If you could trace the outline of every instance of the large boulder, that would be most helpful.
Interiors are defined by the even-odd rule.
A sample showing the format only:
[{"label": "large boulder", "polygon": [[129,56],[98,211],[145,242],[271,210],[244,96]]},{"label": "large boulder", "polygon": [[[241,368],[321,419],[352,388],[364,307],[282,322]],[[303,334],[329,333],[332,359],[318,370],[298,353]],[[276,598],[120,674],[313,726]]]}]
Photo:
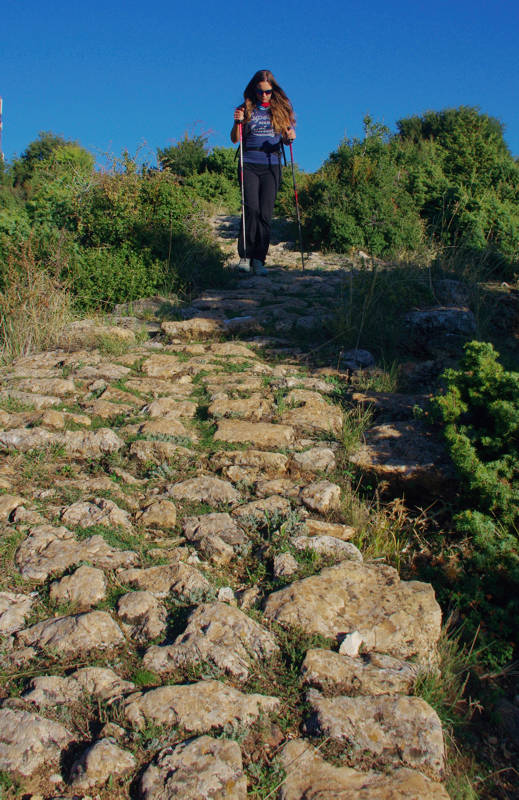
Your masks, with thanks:
[{"label": "large boulder", "polygon": [[468,339],[475,336],[477,328],[476,319],[473,313],[465,306],[437,306],[432,308],[410,311],[404,316],[404,323],[408,329],[407,345],[410,351],[417,354],[429,354],[433,355],[439,352],[457,353],[461,351],[462,344]]},{"label": "large boulder", "polygon": [[441,721],[435,711],[421,698],[398,695],[394,696],[380,695],[376,697],[344,697],[325,698],[317,690],[311,689],[308,693],[308,700],[313,713],[308,723],[309,730],[336,741],[344,742],[364,753],[369,754],[378,765],[407,766],[418,769],[436,779],[442,779],[444,768],[445,755]]},{"label": "large boulder", "polygon": [[374,426],[365,433],[363,443],[357,451],[349,456],[349,460],[357,467],[374,476],[390,493],[423,494],[440,494],[450,489],[454,476],[453,468],[443,444],[435,438],[433,432],[419,421],[398,421]]},{"label": "large boulder", "polygon": [[355,561],[344,561],[338,565],[323,569],[321,573],[296,582],[268,597],[265,606],[265,616],[285,626],[302,628],[305,632],[338,639],[357,631],[362,639],[364,650],[385,653],[404,659],[415,657],[426,662],[434,658],[441,627],[441,611],[431,586],[417,581],[401,581],[396,570],[385,564],[366,564]]}]

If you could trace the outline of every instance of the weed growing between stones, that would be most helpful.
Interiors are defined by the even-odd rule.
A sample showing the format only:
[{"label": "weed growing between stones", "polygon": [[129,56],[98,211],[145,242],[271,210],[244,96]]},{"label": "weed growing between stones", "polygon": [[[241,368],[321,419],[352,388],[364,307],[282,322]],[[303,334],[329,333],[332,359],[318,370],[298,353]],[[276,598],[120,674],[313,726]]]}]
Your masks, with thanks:
[{"label": "weed growing between stones", "polygon": [[15,586],[24,586],[25,582],[20,575],[14,566],[14,557],[19,545],[24,538],[24,533],[18,529],[13,531],[3,533],[0,539],[0,586],[2,590],[8,590]]},{"label": "weed growing between stones", "polygon": [[162,678],[150,670],[140,667],[135,672],[132,677],[133,683],[140,689],[150,688],[158,686],[162,684]]},{"label": "weed growing between stones", "polygon": [[7,392],[0,396],[0,408],[9,413],[30,412],[35,411],[35,406],[32,404],[22,402],[13,397]]},{"label": "weed growing between stones", "polygon": [[393,501],[383,502],[378,492],[372,493],[371,499],[359,497],[355,490],[345,495],[343,505],[348,522],[356,529],[356,535],[352,540],[363,553],[365,561],[383,559],[399,570],[405,565],[405,555],[414,543],[420,542],[427,526],[426,514],[422,511],[410,511],[401,499],[397,498]]},{"label": "weed growing between stones", "polygon": [[0,800],[4,800],[4,798],[7,800],[8,793],[11,793],[11,796],[17,796],[21,788],[21,784],[16,780],[7,772],[0,770]]},{"label": "weed growing between stones", "polygon": [[343,417],[342,444],[344,448],[344,455],[354,452],[362,442],[364,433],[368,430],[372,422],[373,416],[370,406],[366,407],[355,405],[345,411]]},{"label": "weed growing between stones", "polygon": [[276,636],[281,651],[269,660],[261,663],[256,661],[252,663],[252,671],[245,685],[245,691],[276,695],[281,701],[281,709],[270,717],[278,725],[285,737],[296,736],[301,733],[304,720],[308,710],[301,678],[301,666],[308,649],[313,648],[336,649],[336,642],[318,634],[309,634],[300,629],[294,628],[285,629],[275,622],[267,623],[260,611],[249,611],[249,616],[270,629]]},{"label": "weed growing between stones", "polygon": [[119,336],[107,333],[96,337],[97,348],[102,355],[113,356],[117,357],[126,354],[131,350],[135,343],[132,339],[125,339]]},{"label": "weed growing between stones", "polygon": [[449,630],[449,620],[442,629],[442,634],[438,643],[438,663],[431,665],[429,669],[420,671],[415,682],[414,694],[422,698],[434,708],[446,729],[453,735],[463,729],[479,706],[465,695],[471,672],[478,661],[479,656],[475,639],[470,646],[463,642],[459,630]]},{"label": "weed growing between stones", "polygon": [[95,524],[88,527],[72,526],[69,529],[73,531],[78,540],[84,540],[96,535],[101,536],[110,546],[120,550],[133,550],[138,553],[143,560],[147,561],[147,552],[150,547],[150,543],[143,541],[143,537],[137,533],[127,530],[120,526],[109,526],[102,524]]}]

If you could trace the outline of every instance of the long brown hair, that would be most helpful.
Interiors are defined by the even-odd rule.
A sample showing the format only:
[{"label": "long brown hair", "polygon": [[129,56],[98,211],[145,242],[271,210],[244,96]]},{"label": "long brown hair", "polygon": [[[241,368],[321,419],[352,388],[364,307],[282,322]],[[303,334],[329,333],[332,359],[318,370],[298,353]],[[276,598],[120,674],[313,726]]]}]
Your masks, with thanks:
[{"label": "long brown hair", "polygon": [[257,105],[258,99],[256,93],[257,85],[261,82],[268,82],[272,88],[272,92],[270,102],[270,111],[274,130],[278,133],[282,134],[290,127],[295,124],[295,116],[292,105],[286,94],[276,80],[270,70],[259,70],[254,75],[245,88],[243,96],[245,101],[244,105],[245,121],[250,121],[252,110]]}]

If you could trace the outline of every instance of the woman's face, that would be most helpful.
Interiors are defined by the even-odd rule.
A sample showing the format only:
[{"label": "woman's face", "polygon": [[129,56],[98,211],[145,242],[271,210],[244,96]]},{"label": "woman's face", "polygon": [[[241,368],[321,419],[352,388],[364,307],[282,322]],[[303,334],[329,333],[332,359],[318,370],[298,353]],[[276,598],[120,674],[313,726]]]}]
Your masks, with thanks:
[{"label": "woman's face", "polygon": [[270,102],[272,93],[272,86],[269,82],[265,81],[260,81],[256,86],[256,94],[258,101],[263,103]]}]

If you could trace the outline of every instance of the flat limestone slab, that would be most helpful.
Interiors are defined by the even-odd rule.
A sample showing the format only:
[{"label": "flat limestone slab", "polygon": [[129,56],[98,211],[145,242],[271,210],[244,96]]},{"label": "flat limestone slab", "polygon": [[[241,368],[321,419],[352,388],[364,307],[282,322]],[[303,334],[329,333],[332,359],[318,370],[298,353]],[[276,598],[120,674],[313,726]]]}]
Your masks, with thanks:
[{"label": "flat limestone slab", "polygon": [[433,658],[441,627],[441,612],[431,585],[415,581],[401,581],[396,570],[385,564],[366,564],[353,561],[346,561],[322,570],[320,574],[295,582],[268,597],[265,607],[265,616],[285,626],[302,628],[306,633],[318,633],[328,637],[339,639],[357,630],[362,638],[364,650],[386,653],[405,660],[413,657],[427,661]]},{"label": "flat limestone slab", "polygon": [[214,436],[215,440],[240,443],[249,442],[256,447],[267,449],[289,447],[293,445],[295,440],[295,431],[291,426],[271,423],[257,423],[233,420],[221,420],[218,425],[217,430]]},{"label": "flat limestone slab", "polygon": [[0,432],[0,448],[8,451],[17,450],[21,452],[53,446],[63,447],[68,456],[78,458],[96,458],[116,452],[123,447],[124,443],[110,428],[101,428],[95,431],[76,431],[50,432],[40,428],[27,429],[23,428]]},{"label": "flat limestone slab", "polygon": [[141,729],[148,723],[172,727],[179,726],[188,732],[204,733],[227,725],[248,724],[259,716],[276,710],[281,705],[278,698],[255,694],[245,694],[227,685],[215,680],[209,680],[187,685],[166,686],[129,697],[124,706],[125,717],[135,727]]},{"label": "flat limestone slab", "polygon": [[201,572],[191,565],[178,562],[171,564],[155,566],[143,569],[133,569],[121,570],[118,574],[118,579],[132,588],[150,591],[155,597],[160,598],[166,597],[171,593],[188,600],[205,597],[211,593],[211,585]]},{"label": "flat limestone slab", "polygon": [[112,547],[98,534],[86,540],[76,540],[74,534],[63,526],[38,525],[30,529],[29,534],[21,543],[15,555],[15,563],[23,578],[40,582],[44,582],[51,573],[62,573],[70,567],[82,561],[87,561],[98,567],[105,569],[113,569],[132,566],[138,562],[138,555],[133,551],[122,551]]},{"label": "flat limestone slab", "polygon": [[308,724],[312,731],[336,741],[348,743],[354,748],[373,757],[377,763],[395,766],[407,766],[419,769],[437,780],[443,777],[445,755],[441,722],[435,711],[422,698],[414,697],[381,695],[377,697],[344,697],[325,698],[317,690],[309,689],[308,698],[313,714]]},{"label": "flat limestone slab", "polygon": [[419,670],[415,664],[381,654],[374,653],[363,656],[353,657],[328,650],[318,649],[309,649],[307,653],[301,669],[304,684],[336,694],[359,695],[372,695],[401,693],[410,694]]},{"label": "flat limestone slab", "polygon": [[391,773],[362,772],[346,767],[336,767],[325,761],[315,748],[306,741],[299,739],[290,741],[283,749],[281,760],[287,775],[280,792],[281,800],[396,800],[449,800],[449,795],[442,785],[429,779],[419,772],[406,768],[398,769]]},{"label": "flat limestone slab", "polygon": [[25,618],[30,612],[34,601],[33,597],[18,593],[10,592],[0,592],[0,636],[8,635],[23,628],[24,624]]},{"label": "flat limestone slab", "polygon": [[63,655],[73,655],[99,648],[107,648],[121,644],[125,641],[121,630],[108,613],[103,611],[92,611],[76,615],[47,619],[25,630],[18,632],[16,636],[17,643],[42,649],[54,649]]}]

